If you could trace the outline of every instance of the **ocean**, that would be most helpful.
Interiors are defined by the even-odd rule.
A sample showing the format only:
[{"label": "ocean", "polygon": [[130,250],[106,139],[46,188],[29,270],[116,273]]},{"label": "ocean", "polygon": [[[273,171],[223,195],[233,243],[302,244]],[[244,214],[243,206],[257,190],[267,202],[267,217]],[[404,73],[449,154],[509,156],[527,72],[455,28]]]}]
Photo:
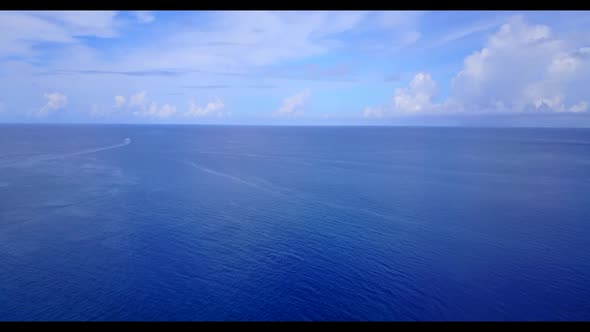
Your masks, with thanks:
[{"label": "ocean", "polygon": [[127,125],[0,125],[0,321],[102,320],[193,321],[303,321],[589,320],[590,312],[590,129],[384,127],[310,127]]}]

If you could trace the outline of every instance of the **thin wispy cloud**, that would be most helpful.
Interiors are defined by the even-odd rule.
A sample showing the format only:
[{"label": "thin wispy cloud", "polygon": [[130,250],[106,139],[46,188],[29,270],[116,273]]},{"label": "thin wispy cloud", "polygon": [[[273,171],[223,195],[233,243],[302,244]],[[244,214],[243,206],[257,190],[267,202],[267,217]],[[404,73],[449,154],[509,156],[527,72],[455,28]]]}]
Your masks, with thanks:
[{"label": "thin wispy cloud", "polygon": [[139,23],[150,23],[154,21],[155,20],[155,16],[152,12],[148,11],[134,11],[133,14]]},{"label": "thin wispy cloud", "polygon": [[116,21],[117,13],[112,11],[41,11],[15,12],[5,11],[0,13],[0,31],[4,31],[0,35],[0,56],[16,56],[33,57],[39,55],[40,50],[36,50],[36,46],[47,43],[66,44],[78,44],[83,42],[82,37],[112,38],[117,36]]},{"label": "thin wispy cloud", "polygon": [[221,84],[217,85],[206,85],[188,86],[183,86],[180,88],[191,89],[226,89],[231,87],[232,86]]},{"label": "thin wispy cloud", "polygon": [[276,85],[248,85],[244,87],[255,89],[276,89],[280,86]]},{"label": "thin wispy cloud", "polygon": [[48,76],[71,75],[110,75],[133,76],[141,77],[148,76],[152,76],[173,77],[190,74],[192,71],[171,70],[153,70],[131,71],[123,71],[101,70],[51,70],[36,73],[36,75],[41,76]]},{"label": "thin wispy cloud", "polygon": [[430,43],[425,45],[424,49],[432,49],[440,47],[457,42],[464,38],[480,33],[493,30],[498,27],[508,19],[505,17],[494,17],[496,18],[489,19],[471,24],[449,32],[444,35],[438,39]]},{"label": "thin wispy cloud", "polygon": [[357,80],[353,77],[344,77],[337,72],[331,72],[330,69],[326,70],[319,70],[315,71],[308,68],[317,68],[312,64],[305,68],[283,69],[274,70],[264,69],[254,69],[250,72],[230,72],[211,70],[189,69],[148,70],[134,71],[91,70],[56,70],[44,71],[36,73],[37,76],[81,75],[110,75],[133,76],[143,77],[144,76],[154,76],[171,77],[184,76],[192,74],[207,74],[221,76],[228,76],[249,78],[257,80],[263,78],[289,80],[317,81],[338,82],[353,82]]},{"label": "thin wispy cloud", "polygon": [[180,88],[189,89],[198,89],[196,90],[202,89],[207,90],[224,89],[228,89],[232,88],[237,89],[243,88],[256,89],[274,89],[278,88],[278,85],[242,85],[234,86],[222,84],[218,84],[220,85],[209,85],[187,86],[183,86]]},{"label": "thin wispy cloud", "polygon": [[310,90],[307,89],[288,97],[283,100],[280,107],[276,113],[281,116],[300,115],[304,112],[303,108],[309,98],[311,94]]}]

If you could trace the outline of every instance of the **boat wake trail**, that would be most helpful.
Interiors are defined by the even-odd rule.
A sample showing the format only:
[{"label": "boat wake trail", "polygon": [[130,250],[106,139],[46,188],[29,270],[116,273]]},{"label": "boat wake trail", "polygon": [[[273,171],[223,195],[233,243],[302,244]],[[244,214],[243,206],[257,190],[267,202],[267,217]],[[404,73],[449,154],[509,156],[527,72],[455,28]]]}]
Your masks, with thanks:
[{"label": "boat wake trail", "polygon": [[126,146],[130,144],[131,143],[131,139],[130,138],[126,138],[123,142],[118,144],[102,147],[90,149],[88,149],[76,152],[65,154],[60,155],[56,158],[62,158],[81,155],[87,154],[114,149]]},{"label": "boat wake trail", "polygon": [[318,205],[322,205],[329,208],[355,213],[361,214],[386,220],[392,220],[391,216],[362,208],[341,204],[323,199],[292,189],[277,186],[270,182],[261,178],[257,178],[257,182],[249,181],[233,175],[211,169],[190,161],[177,161],[186,164],[203,172],[228,179],[237,183],[278,195],[288,197],[290,201],[309,202]]},{"label": "boat wake trail", "polygon": [[252,182],[236,176],[222,172],[210,169],[201,165],[188,161],[181,161],[181,162],[206,173],[214,175],[225,178],[244,185],[264,191],[266,191],[275,194],[280,193],[276,191],[258,183]]},{"label": "boat wake trail", "polygon": [[244,157],[255,158],[266,159],[279,160],[301,164],[307,166],[313,166],[313,164],[304,160],[301,158],[292,157],[284,156],[279,156],[259,154],[247,153],[234,153],[222,152],[200,151],[194,151],[199,154],[214,155],[218,155],[236,157]]},{"label": "boat wake trail", "polygon": [[102,151],[110,150],[123,147],[128,145],[132,142],[130,138],[126,138],[122,143],[112,145],[89,149],[69,153],[61,154],[52,154],[40,155],[29,157],[24,160],[14,160],[0,163],[0,167],[19,166],[29,166],[37,163],[77,156],[81,155],[90,154]]},{"label": "boat wake trail", "polygon": [[351,160],[348,160],[311,157],[305,158],[290,156],[265,155],[263,154],[241,153],[218,152],[206,151],[202,151],[198,150],[194,152],[199,154],[216,155],[228,156],[237,157],[246,157],[266,159],[270,159],[279,160],[301,164],[307,166],[312,166],[316,163],[324,163],[345,166],[362,166],[360,167],[374,166],[374,163],[369,163]]},{"label": "boat wake trail", "polygon": [[288,200],[292,204],[296,203],[306,205],[318,205],[326,208],[343,211],[350,215],[363,215],[366,217],[376,218],[384,221],[393,222],[397,224],[401,223],[408,224],[415,224],[415,223],[386,214],[349,204],[345,204],[323,198],[315,194],[301,191],[293,188],[289,188],[277,185],[272,182],[262,178],[256,177],[247,180],[237,176],[211,169],[191,161],[170,159],[172,161],[179,162],[187,165],[206,173],[230,180],[233,182],[273,194],[275,196],[281,197]]}]

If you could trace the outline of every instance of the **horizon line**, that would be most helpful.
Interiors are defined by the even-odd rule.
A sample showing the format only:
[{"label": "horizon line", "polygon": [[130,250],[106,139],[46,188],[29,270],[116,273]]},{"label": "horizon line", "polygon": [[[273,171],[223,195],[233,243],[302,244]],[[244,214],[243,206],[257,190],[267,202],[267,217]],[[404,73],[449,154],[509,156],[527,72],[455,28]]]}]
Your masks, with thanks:
[{"label": "horizon line", "polygon": [[479,129],[590,129],[590,126],[579,126],[575,127],[569,126],[517,126],[495,125],[423,125],[401,124],[309,124],[241,124],[229,123],[225,124],[211,123],[100,123],[78,122],[39,122],[35,123],[15,122],[0,122],[0,126],[9,126],[13,125],[18,126],[170,126],[199,126],[203,127],[207,126],[218,127],[363,127],[392,128],[396,127],[403,128],[456,128]]}]

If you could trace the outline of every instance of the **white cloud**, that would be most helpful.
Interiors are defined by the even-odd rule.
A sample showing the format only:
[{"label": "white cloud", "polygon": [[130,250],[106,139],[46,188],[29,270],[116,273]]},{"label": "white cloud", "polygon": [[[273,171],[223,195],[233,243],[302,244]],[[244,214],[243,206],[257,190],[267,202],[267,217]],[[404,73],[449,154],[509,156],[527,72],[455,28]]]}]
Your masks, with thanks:
[{"label": "white cloud", "polygon": [[91,36],[104,38],[116,36],[116,24],[115,20],[116,12],[106,11],[31,11],[27,12],[0,12],[0,55],[21,56],[31,57],[35,54],[34,48],[36,44],[49,42],[56,43],[77,43],[81,41],[76,37]]},{"label": "white cloud", "polygon": [[153,13],[149,11],[134,11],[133,14],[139,23],[151,23],[153,20],[154,22],[155,17]]},{"label": "white cloud", "polygon": [[482,20],[449,32],[444,35],[437,40],[426,46],[426,49],[434,48],[443,46],[457,41],[472,35],[486,31],[495,28],[505,21],[505,18],[493,17],[495,18]]},{"label": "white cloud", "polygon": [[147,115],[156,116],[157,112],[158,114],[158,110],[157,103],[154,101],[152,101],[148,109],[147,110]]},{"label": "white cloud", "polygon": [[417,31],[408,31],[401,36],[401,43],[400,41],[401,46],[407,46],[416,43],[421,37],[421,33]]},{"label": "white cloud", "polygon": [[450,97],[442,103],[433,103],[436,92],[436,84],[427,72],[417,74],[407,88],[395,90],[392,104],[384,107],[368,107],[363,110],[363,117],[379,117],[404,114],[479,113],[557,112],[585,112],[588,104],[585,99],[588,95],[587,80],[590,75],[590,47],[572,47],[565,41],[553,36],[548,26],[528,24],[522,16],[514,16],[491,36],[484,47],[465,58],[463,67],[452,80]]},{"label": "white cloud", "polygon": [[158,103],[153,100],[147,108],[146,105],[142,105],[142,107],[137,110],[133,112],[133,115],[138,116],[152,118],[166,119],[171,117],[177,113],[176,107],[172,106],[173,105],[166,104],[158,108]]},{"label": "white cloud", "polygon": [[192,102],[190,104],[190,108],[186,115],[190,117],[202,117],[214,114],[216,114],[219,116],[223,116],[223,112],[220,112],[225,106],[223,102],[219,99],[208,102],[205,107],[201,107],[197,105]]},{"label": "white cloud", "polygon": [[[127,106],[135,110],[131,113],[135,116],[163,119],[167,119],[172,117],[177,114],[177,110],[175,106],[168,104],[158,107],[158,103],[154,101],[149,102],[147,95],[147,91],[142,91],[132,95],[128,99]],[[125,105],[126,100],[124,96],[114,96],[116,107],[121,107]]]},{"label": "white cloud", "polygon": [[115,25],[116,11],[44,11],[40,12],[34,12],[34,15],[59,22],[74,36],[92,36],[106,38],[116,36]]},{"label": "white cloud", "polygon": [[586,102],[580,102],[580,103],[573,105],[570,109],[570,111],[576,113],[580,112],[584,112],[588,110],[588,103]]},{"label": "white cloud", "polygon": [[349,50],[355,52],[361,50],[372,52],[397,52],[418,42],[422,37],[420,30],[420,21],[425,12],[417,11],[382,11],[378,12],[371,12],[367,14],[363,24],[358,26],[359,30],[367,32],[362,40],[349,44]]},{"label": "white cloud", "polygon": [[115,107],[118,108],[123,107],[121,106],[125,105],[126,100],[124,96],[116,96],[114,97],[115,103]]},{"label": "white cloud", "polygon": [[307,89],[296,94],[286,98],[283,100],[281,106],[276,112],[280,115],[285,115],[302,114],[303,112],[302,107],[304,106],[310,95],[310,91]]},{"label": "white cloud", "polygon": [[368,118],[381,118],[387,115],[387,111],[385,108],[381,107],[365,107],[362,112],[363,117]]},{"label": "white cloud", "polygon": [[429,73],[421,72],[415,75],[407,88],[399,88],[394,91],[394,95],[391,104],[386,106],[370,107],[364,108],[362,113],[365,118],[379,118],[391,115],[401,115],[422,114],[437,110],[438,105],[434,105],[432,101],[437,92],[437,85]]},{"label": "white cloud", "polygon": [[166,104],[162,106],[156,116],[162,118],[168,118],[176,113],[176,107],[172,106],[168,104]]},{"label": "white cloud", "polygon": [[[363,23],[366,12],[330,12],[314,11],[310,12],[258,11],[222,11],[195,13],[187,13],[189,24],[182,20],[172,20],[158,27],[158,33],[146,38],[126,35],[126,43],[117,43],[116,48],[105,44],[97,45],[84,37],[112,38],[130,30],[120,29],[129,24],[140,24],[139,20],[148,21],[151,13],[140,13],[130,12],[126,15],[120,15],[116,12],[99,12],[45,11],[41,12],[0,12],[0,57],[11,56],[30,58],[41,58],[43,64],[37,66],[36,70],[52,75],[76,73],[96,77],[98,73],[135,72],[141,74],[178,72],[182,75],[191,75],[191,70],[200,70],[217,76],[219,72],[244,73],[254,78],[261,73],[271,76],[283,60],[298,59],[324,54],[341,46],[343,41],[339,34],[352,30]],[[139,35],[151,32],[138,31]]]},{"label": "white cloud", "polygon": [[521,15],[512,18],[505,24],[488,41],[485,47],[469,56],[465,59],[463,68],[453,79],[451,97],[469,109],[493,112],[503,110],[512,112],[535,111],[566,111],[569,105],[584,102],[578,99],[585,97],[583,83],[579,78],[587,77],[589,67],[588,57],[583,56],[585,48],[570,50],[568,43],[553,36],[548,26],[528,24]]},{"label": "white cloud", "polygon": [[580,65],[580,60],[570,54],[563,53],[554,58],[549,66],[548,70],[548,74],[554,76],[563,76],[570,75],[576,72]]},{"label": "white cloud", "polygon": [[432,98],[436,95],[437,89],[436,83],[434,81],[428,73],[417,73],[410,83],[409,88],[401,89],[396,89],[393,99],[393,105],[396,111],[407,113],[413,113],[426,111],[430,109],[431,107]]},{"label": "white cloud", "polygon": [[[170,68],[172,64],[181,64],[185,68],[223,68],[228,71],[243,71],[247,68],[277,64],[284,60],[304,58],[310,56],[323,54],[339,46],[340,42],[336,35],[353,29],[364,19],[366,12],[332,12],[316,11],[308,12],[262,11],[223,11],[202,13],[202,20],[207,23],[208,29],[204,30],[199,26],[179,25],[164,38],[143,47],[133,47],[121,61],[121,67],[130,68]],[[138,58],[142,59],[141,63],[136,62]]]},{"label": "white cloud", "polygon": [[375,22],[383,28],[389,29],[394,28],[404,28],[413,27],[418,19],[424,14],[420,11],[381,11],[383,12],[378,12],[375,18]]},{"label": "white cloud", "polygon": [[[383,27],[371,26],[371,16],[380,14],[354,11],[333,12],[327,11],[295,12],[289,11],[208,12],[183,14],[182,20],[172,20],[158,26],[158,34],[152,34],[144,29],[122,29],[127,24],[139,25],[139,20],[149,20],[149,14],[106,12],[48,12],[12,12],[0,13],[0,56],[24,56],[32,66],[31,74],[11,69],[28,85],[20,94],[40,93],[29,83],[34,80],[48,87],[68,91],[68,96],[83,95],[89,100],[88,106],[107,95],[111,98],[131,86],[145,87],[150,93],[164,89],[163,84],[187,84],[191,80],[214,81],[221,75],[235,85],[232,80],[260,80],[262,76],[272,79],[337,79],[352,76],[346,68],[323,68],[305,71],[283,63],[340,50],[347,45],[355,49],[356,41],[348,41],[345,34],[385,28],[392,20],[384,20]],[[125,93],[125,105],[109,100],[111,108],[149,107],[148,101],[133,100]],[[94,43],[94,38],[85,37],[114,38],[120,34],[136,32],[117,43],[106,42]],[[15,79],[0,79],[0,85],[6,85]],[[163,82],[172,77],[178,77],[178,81]],[[178,100],[165,100],[172,104],[180,105]],[[398,14],[398,20],[403,21],[406,16]],[[146,80],[144,75],[152,75],[154,79]],[[156,23],[160,23],[160,17],[156,14]],[[151,38],[145,38],[144,33],[149,33]],[[207,104],[200,104],[205,110]]]},{"label": "white cloud", "polygon": [[60,109],[66,106],[68,100],[66,95],[57,92],[52,93],[44,93],[44,97],[47,101],[45,105],[41,108],[37,114],[39,116],[43,116],[47,115],[53,111]]},{"label": "white cloud", "polygon": [[133,106],[142,107],[145,105],[146,101],[147,91],[141,91],[129,97],[129,106]]}]

